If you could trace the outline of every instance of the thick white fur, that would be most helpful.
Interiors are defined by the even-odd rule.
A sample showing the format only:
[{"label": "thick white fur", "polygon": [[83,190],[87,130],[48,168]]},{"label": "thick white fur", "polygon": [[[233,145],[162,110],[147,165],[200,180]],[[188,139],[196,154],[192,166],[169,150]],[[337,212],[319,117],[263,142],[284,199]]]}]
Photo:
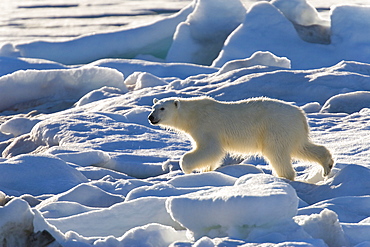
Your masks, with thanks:
[{"label": "thick white fur", "polygon": [[153,110],[149,118],[152,123],[168,128],[176,129],[185,132],[193,139],[193,150],[185,154],[180,161],[180,166],[185,173],[190,173],[195,170],[216,170],[226,153],[237,154],[255,154],[262,155],[269,163],[277,176],[293,180],[296,176],[291,162],[292,158],[318,162],[323,168],[323,174],[328,176],[333,165],[333,161],[330,152],[323,146],[314,144],[309,138],[309,129],[304,112],[299,108],[285,102],[267,98],[255,98],[234,102],[220,102],[208,97],[198,97],[189,99],[175,98],[169,98],[158,101],[154,100]]}]

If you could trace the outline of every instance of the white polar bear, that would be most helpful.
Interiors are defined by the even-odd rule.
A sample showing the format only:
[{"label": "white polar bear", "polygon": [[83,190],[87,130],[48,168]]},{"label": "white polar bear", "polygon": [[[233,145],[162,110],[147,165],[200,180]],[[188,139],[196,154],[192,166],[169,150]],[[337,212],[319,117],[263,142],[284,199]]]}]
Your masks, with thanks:
[{"label": "white polar bear", "polygon": [[255,154],[262,155],[269,163],[277,176],[293,180],[296,176],[291,162],[292,158],[318,162],[323,168],[324,177],[329,174],[334,163],[331,154],[325,147],[312,143],[309,137],[309,127],[304,113],[300,108],[282,101],[266,98],[255,98],[234,102],[221,102],[208,97],[184,98],[169,98],[160,100],[154,99],[153,109],[148,118],[152,125],[159,125],[166,128],[179,130],[189,135],[193,141],[193,149],[182,157],[180,161],[180,167],[186,173],[190,173],[195,170],[214,170],[218,168],[222,159],[226,153],[237,154]]}]

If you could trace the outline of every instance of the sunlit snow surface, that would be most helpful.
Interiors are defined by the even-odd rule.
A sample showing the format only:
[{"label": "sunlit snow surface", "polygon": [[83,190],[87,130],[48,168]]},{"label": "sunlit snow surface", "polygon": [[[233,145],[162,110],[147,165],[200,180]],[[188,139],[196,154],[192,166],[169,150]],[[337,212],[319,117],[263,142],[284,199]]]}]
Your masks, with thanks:
[{"label": "sunlit snow surface", "polygon": [[[118,8],[132,4],[126,12],[142,17],[150,9],[165,12],[144,24],[130,24],[125,28],[104,30],[109,32],[93,34],[87,29],[83,36],[66,41],[61,38],[25,42],[24,38],[4,39],[0,51],[0,183],[0,244],[7,246],[26,246],[31,243],[38,246],[278,246],[367,246],[370,242],[370,66],[369,45],[370,9],[363,0],[352,6],[345,5],[335,6],[339,1],[315,1],[308,3],[302,0],[275,0],[270,3],[210,0],[178,1],[160,8],[152,2],[140,1],[145,8],[133,7],[136,1],[119,1],[104,5],[96,1],[74,1],[53,2],[54,7],[42,0],[35,8],[32,1],[25,1],[16,14],[23,15],[22,9],[29,9],[29,22],[43,7],[49,10],[50,26],[57,9],[61,14],[80,8],[96,18],[79,17],[78,24],[96,20],[103,10],[111,10],[96,25],[126,17]],[[313,140],[331,150],[336,163],[328,178],[322,178],[320,165],[298,161],[294,163],[298,179],[292,182],[273,176],[270,166],[260,157],[226,158],[222,167],[212,172],[184,175],[179,168],[179,158],[192,147],[188,136],[149,125],[147,118],[154,98],[208,95],[218,100],[230,101],[262,96],[284,100],[300,106],[307,114]],[[41,233],[45,230],[51,235],[51,242],[41,245],[39,241],[46,241]],[[182,10],[171,15],[169,9]]]}]

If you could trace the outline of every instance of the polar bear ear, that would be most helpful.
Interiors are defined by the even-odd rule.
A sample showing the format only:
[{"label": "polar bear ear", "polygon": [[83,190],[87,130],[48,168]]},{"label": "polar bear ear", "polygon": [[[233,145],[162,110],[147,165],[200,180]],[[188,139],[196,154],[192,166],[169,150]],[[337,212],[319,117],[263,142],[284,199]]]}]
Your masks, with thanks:
[{"label": "polar bear ear", "polygon": [[156,104],[159,100],[157,98],[153,98],[153,104]]},{"label": "polar bear ear", "polygon": [[180,107],[180,100],[179,99],[175,99],[174,102],[175,107],[178,108]]}]

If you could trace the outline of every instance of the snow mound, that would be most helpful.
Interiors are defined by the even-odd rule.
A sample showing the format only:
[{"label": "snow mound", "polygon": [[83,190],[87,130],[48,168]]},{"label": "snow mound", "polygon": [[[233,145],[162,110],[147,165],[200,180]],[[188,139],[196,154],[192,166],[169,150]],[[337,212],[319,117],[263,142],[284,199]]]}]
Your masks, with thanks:
[{"label": "snow mound", "polygon": [[345,235],[341,226],[338,220],[336,213],[328,209],[324,209],[320,214],[312,214],[308,216],[297,216],[293,219],[308,233],[314,238],[321,239],[325,241],[328,246],[348,246]]},{"label": "snow mound", "polygon": [[0,218],[2,219],[0,225],[0,242],[6,246],[27,246],[29,243],[29,236],[34,232],[33,223],[33,219],[34,215],[29,206],[26,202],[20,199],[14,199],[9,202],[6,206],[0,208]]},{"label": "snow mound", "polygon": [[63,242],[64,236],[56,229],[48,224],[38,211],[31,208],[27,202],[18,198],[14,198],[4,206],[0,208],[0,215],[1,219],[0,228],[0,241],[5,246],[56,246],[61,246],[58,244]]},{"label": "snow mound", "polygon": [[[180,225],[172,219],[166,210],[165,203],[166,198],[153,198],[149,197],[133,200],[128,202],[118,203],[109,208],[93,211],[58,219],[48,219],[49,223],[55,226],[64,233],[71,230],[85,237],[100,236],[100,237],[107,236],[121,237],[126,232],[132,228],[148,224],[155,223],[174,227],[176,229],[181,229]],[[112,222],[116,222],[113,225]]]},{"label": "snow mound", "polygon": [[316,9],[309,3],[305,0],[274,0],[270,2],[276,7],[292,22],[300,25],[307,26],[324,23],[324,21],[319,15]]},{"label": "snow mound", "polygon": [[[331,21],[332,25],[331,27],[333,35],[332,36],[332,40],[334,44],[343,43],[347,49],[351,49],[356,55],[360,55],[360,52],[365,48],[366,44],[370,42],[370,37],[364,31],[370,28],[369,18],[370,10],[370,6],[341,5],[335,6],[331,9]],[[352,49],[356,47],[358,49]],[[364,56],[360,56],[360,58]]]},{"label": "snow mound", "polygon": [[124,197],[116,195],[111,194],[93,185],[89,184],[80,184],[67,191],[51,197],[48,199],[43,201],[39,206],[41,207],[54,202],[65,201],[75,202],[88,207],[109,207],[117,203],[124,201]]},{"label": "snow mound", "polygon": [[8,57],[7,57],[3,56],[5,57],[0,57],[0,76],[1,76],[12,73],[19,70],[28,70],[35,69],[40,70],[61,69],[67,69],[68,67],[64,65],[54,62],[41,59],[22,58]]},{"label": "snow mound", "polygon": [[[305,43],[298,36],[291,22],[288,21],[279,10],[269,3],[265,2],[260,2],[252,6],[248,11],[242,24],[228,37],[222,50],[217,58],[212,63],[213,66],[220,67],[228,61],[252,56],[252,54],[258,51],[269,51],[278,56],[284,56],[291,60],[292,60],[291,56],[286,51],[287,48],[296,50],[299,45],[303,45]],[[292,61],[292,65],[294,65],[294,61]]]},{"label": "snow mound", "polygon": [[177,231],[172,227],[154,223],[151,224],[149,224],[142,226],[136,227],[128,231],[119,239],[121,246],[159,246],[157,247],[166,246],[170,246],[173,242],[180,241],[186,241],[187,239],[186,235],[184,231]]},{"label": "snow mound", "polygon": [[85,105],[92,102],[108,98],[119,96],[123,94],[125,92],[121,90],[121,89],[113,87],[104,86],[100,88],[93,90],[89,92],[79,99],[79,101],[75,103],[75,107],[77,107]]},{"label": "snow mound", "polygon": [[206,236],[204,237],[203,237],[197,241],[191,246],[198,247],[228,246],[232,246],[255,247],[284,247],[288,246],[301,247],[327,247],[327,246],[324,241],[317,239],[312,239],[310,238],[305,240],[297,241],[283,241],[278,243],[274,243],[273,244],[271,240],[265,243],[257,242],[246,242],[238,239],[224,238],[216,238],[212,239]]},{"label": "snow mound", "polygon": [[[270,3],[264,2],[260,2],[251,6],[246,15],[244,22],[230,34],[218,57],[212,63],[213,66],[220,67],[228,61],[250,57],[255,51],[268,51],[280,57],[287,57],[291,62],[292,68],[297,69],[319,68],[325,66],[331,66],[343,60],[365,62],[370,62],[369,57],[366,55],[368,50],[367,45],[369,38],[365,31],[369,29],[368,18],[370,11],[370,7],[341,5],[334,7],[331,12],[331,28],[329,33],[325,26],[318,25],[305,26],[294,24],[287,19],[280,10]],[[305,1],[277,1],[277,5],[285,10],[284,14],[297,21],[299,21],[300,12],[290,8],[300,7],[300,4],[295,5],[296,2],[303,3],[303,11],[310,9]],[[310,13],[307,19],[317,21],[314,12]],[[302,20],[303,23],[308,21]]]},{"label": "snow mound", "polygon": [[29,133],[34,126],[39,122],[42,120],[36,119],[32,119],[24,117],[17,117],[9,120],[5,122],[0,125],[0,131],[7,134],[11,134],[16,137],[23,134],[28,133]]},{"label": "snow mound", "polygon": [[[245,175],[235,182],[235,186],[225,186],[192,193],[181,196],[169,198],[166,203],[167,210],[175,220],[188,229],[196,240],[203,236],[216,237],[226,237],[247,238],[251,228],[265,227],[274,225],[290,219],[296,215],[298,204],[298,198],[293,188],[288,184],[279,179],[273,177],[269,175],[262,174],[260,175]],[[269,205],[275,205],[272,209]]]},{"label": "snow mound", "polygon": [[269,52],[265,52],[257,51],[250,57],[245,59],[233,60],[226,63],[221,68],[218,73],[220,74],[225,73],[229,71],[238,69],[250,67],[256,65],[260,65],[276,67],[284,68],[289,69],[291,68],[290,60],[284,57],[278,57],[273,54]]},{"label": "snow mound", "polygon": [[59,218],[66,217],[91,211],[96,210],[98,209],[96,208],[84,206],[76,202],[68,201],[57,201],[55,202],[43,203],[36,206],[35,208],[39,211],[40,211],[43,217],[46,218]]},{"label": "snow mound", "polygon": [[365,219],[369,219],[370,213],[368,210],[368,206],[370,203],[370,195],[365,195],[363,196],[347,196],[339,197],[318,202],[312,205],[308,205],[299,209],[298,211],[298,215],[303,215],[320,214],[324,209],[328,209],[335,212],[340,222],[345,223],[356,223],[360,222],[365,223],[370,223]]},{"label": "snow mound", "polygon": [[108,176],[109,178],[118,179],[133,179],[133,177],[131,177],[123,173],[100,167],[92,166],[88,166],[86,167],[77,167],[78,170],[86,177],[91,180],[98,180]]},{"label": "snow mound", "polygon": [[213,186],[228,186],[233,185],[236,180],[236,178],[217,172],[212,171],[210,172],[202,173],[190,174],[187,176],[179,176],[172,179],[168,182],[170,184],[176,187],[186,188],[187,187],[192,187]]},{"label": "snow mound", "polygon": [[330,21],[322,19],[315,7],[305,0],[294,0],[290,1],[284,0],[275,0],[270,2],[281,11],[287,19],[291,21],[301,39],[308,42],[313,43],[325,44],[327,45],[331,43],[331,36]]},{"label": "snow mound", "polygon": [[211,186],[184,188],[178,188],[170,184],[164,183],[159,183],[149,186],[141,186],[131,190],[127,195],[126,199],[124,200],[128,201],[139,198],[151,196],[160,197],[178,196],[194,192],[201,190],[209,189]]},{"label": "snow mound", "polygon": [[[300,198],[310,204],[329,199],[342,196],[362,196],[367,195],[366,189],[370,188],[370,183],[368,179],[367,179],[370,175],[370,169],[360,165],[346,165],[336,174],[331,178],[327,180],[325,184],[317,186],[305,188],[300,188],[299,183],[295,182],[291,183],[292,186],[295,187]],[[310,191],[306,191],[307,188]]]},{"label": "snow mound", "polygon": [[26,155],[21,155],[1,163],[0,170],[0,189],[8,195],[18,196],[24,194],[38,195],[47,194],[55,194],[63,192],[79,184],[88,181],[80,172],[66,164],[65,162],[57,158],[48,156]]},{"label": "snow mound", "polygon": [[[109,68],[90,67],[88,68],[50,70],[34,70],[18,71],[11,74],[0,77],[0,98],[2,99],[0,103],[0,111],[10,107],[17,108],[21,108],[20,104],[28,103],[24,107],[36,106],[50,101],[67,100],[77,100],[82,96],[92,90],[97,89],[103,86],[110,86],[118,88],[126,93],[127,89],[124,84],[123,75],[117,71]],[[22,87],[22,91],[17,89]]]},{"label": "snow mound", "polygon": [[52,154],[61,159],[67,162],[69,162],[77,165],[82,167],[93,166],[102,166],[107,163],[111,160],[111,158],[108,153],[104,152],[100,150],[93,150],[85,151],[87,150],[82,151],[78,150],[69,150],[67,153],[65,150],[61,150],[57,147],[53,148],[51,148],[48,153]]},{"label": "snow mound", "polygon": [[359,91],[355,92],[347,93],[343,94],[339,94],[332,97],[326,101],[320,112],[327,113],[344,113],[353,114],[351,113],[357,112],[364,108],[370,108],[370,92],[366,91]]},{"label": "snow mound", "polygon": [[301,105],[301,109],[306,113],[315,113],[320,111],[322,107],[321,107],[320,103],[316,102],[311,102],[306,104],[302,106]]},{"label": "snow mound", "polygon": [[165,60],[171,62],[185,62],[206,65],[210,65],[215,58],[216,58],[222,47],[224,42],[228,36],[243,20],[245,15],[245,9],[240,0],[231,0],[227,1],[219,0],[198,0],[196,4],[194,11],[189,15],[185,22],[179,24],[174,35],[174,40]]},{"label": "snow mound", "polygon": [[159,86],[167,85],[168,83],[162,79],[159,78],[149,73],[145,72],[135,72],[126,78],[125,82],[124,82],[128,89],[134,90],[138,90],[143,88]]}]

